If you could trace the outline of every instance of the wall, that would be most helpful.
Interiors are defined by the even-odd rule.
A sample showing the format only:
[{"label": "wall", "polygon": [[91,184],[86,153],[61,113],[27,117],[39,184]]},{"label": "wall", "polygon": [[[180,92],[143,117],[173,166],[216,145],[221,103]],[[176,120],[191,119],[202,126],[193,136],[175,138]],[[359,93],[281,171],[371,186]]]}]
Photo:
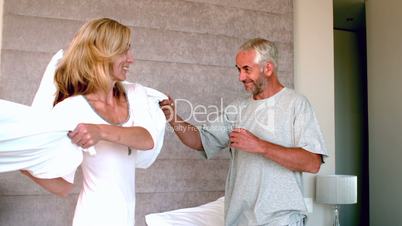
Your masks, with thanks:
[{"label": "wall", "polygon": [[[294,53],[295,59],[294,63],[295,67],[295,89],[308,97],[315,110],[322,129],[330,157],[326,159],[326,163],[321,167],[320,174],[333,174],[335,171],[335,129],[334,123],[335,118],[334,111],[334,78],[333,23],[333,17],[332,0],[306,0],[300,1],[296,0],[294,3]],[[310,216],[308,221],[308,225],[313,226],[327,226],[332,225],[331,216],[331,207],[314,203],[313,212]],[[315,175],[305,174],[305,193],[307,197],[314,198],[315,192]]]},{"label": "wall", "polygon": [[[0,57],[1,55],[2,46],[2,42],[3,26],[3,10],[4,0],[0,0]],[[0,72],[0,80],[1,78],[1,70]],[[1,60],[0,62],[0,69],[1,67]]]},{"label": "wall", "polygon": [[335,73],[335,93],[336,149],[336,174],[346,174],[357,175],[358,179],[358,197],[357,204],[351,205],[342,205],[340,213],[340,219],[343,225],[368,225],[368,167],[367,115],[366,74],[364,69],[365,63],[363,54],[359,47],[360,38],[357,32],[338,30],[334,30]]},{"label": "wall", "polygon": [[401,87],[402,81],[402,68],[401,64],[402,54],[402,30],[398,28],[402,19],[402,14],[399,12],[402,7],[402,2],[395,0],[385,0],[381,1],[366,1],[367,53],[368,75],[368,103],[369,125],[369,155],[370,177],[370,226],[402,225],[401,210],[400,205],[402,202],[402,178],[400,174],[402,167],[401,161],[402,157],[402,141],[401,137],[402,125],[402,107],[401,103],[402,95],[402,91]]},{"label": "wall", "polygon": [[[61,48],[65,48],[75,32],[86,20],[96,17],[112,17],[130,26],[133,30],[133,47],[136,60],[128,79],[156,88],[176,98],[187,98],[194,106],[201,105],[208,106],[226,104],[242,93],[242,87],[237,80],[237,72],[234,66],[234,57],[237,47],[248,38],[259,36],[267,38],[277,42],[281,54],[279,62],[281,80],[289,87],[293,87],[293,4],[291,0],[223,0],[160,0],[156,1],[142,0],[130,1],[62,0],[58,1],[46,0],[4,0],[3,34],[1,60],[0,98],[30,105],[47,63],[55,52]],[[228,165],[228,156],[223,154],[210,161],[202,160],[199,155],[180,144],[172,132],[168,129],[163,150],[156,163],[148,170],[137,170],[137,226],[144,225],[143,216],[147,213],[192,206],[214,200],[223,195],[224,186]],[[0,225],[49,225],[53,226],[70,225],[79,186],[77,185],[72,195],[65,199],[58,198],[44,191],[17,172],[0,174]],[[179,113],[185,116],[190,115],[191,106],[183,106]],[[77,183],[81,183],[79,172]]]}]

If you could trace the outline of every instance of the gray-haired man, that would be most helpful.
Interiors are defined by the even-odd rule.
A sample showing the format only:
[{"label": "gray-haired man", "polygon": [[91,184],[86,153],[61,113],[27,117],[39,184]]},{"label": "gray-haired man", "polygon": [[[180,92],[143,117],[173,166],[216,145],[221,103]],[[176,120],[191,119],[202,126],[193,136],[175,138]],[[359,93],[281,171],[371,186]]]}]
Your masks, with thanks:
[{"label": "gray-haired man", "polygon": [[306,217],[306,207],[303,196],[302,172],[317,173],[327,152],[317,119],[309,102],[305,97],[284,86],[279,82],[277,74],[277,50],[274,44],[268,40],[256,38],[245,42],[239,49],[236,56],[236,66],[239,72],[239,79],[244,85],[245,90],[253,95],[231,104],[231,110],[223,112],[217,120],[198,128],[182,120],[176,113],[173,99],[161,101],[160,105],[179,139],[186,145],[196,150],[202,151],[208,159],[226,147],[230,146],[231,162],[225,190],[225,226],[232,226],[265,225],[269,226],[290,225],[303,225]]}]

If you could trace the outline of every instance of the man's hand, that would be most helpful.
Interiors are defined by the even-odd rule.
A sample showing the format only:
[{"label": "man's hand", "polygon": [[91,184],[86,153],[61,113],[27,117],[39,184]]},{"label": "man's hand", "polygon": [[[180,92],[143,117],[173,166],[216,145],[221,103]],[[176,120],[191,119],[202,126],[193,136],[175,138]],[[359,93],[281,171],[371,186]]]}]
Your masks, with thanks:
[{"label": "man's hand", "polygon": [[240,149],[243,151],[253,153],[262,153],[263,151],[261,146],[262,140],[247,130],[242,128],[234,128],[232,132],[230,134],[230,147],[237,148],[235,149]]},{"label": "man's hand", "polygon": [[166,119],[168,122],[172,122],[175,119],[176,115],[176,111],[174,101],[169,95],[168,99],[163,100],[159,102],[160,107],[163,112],[165,115]]}]

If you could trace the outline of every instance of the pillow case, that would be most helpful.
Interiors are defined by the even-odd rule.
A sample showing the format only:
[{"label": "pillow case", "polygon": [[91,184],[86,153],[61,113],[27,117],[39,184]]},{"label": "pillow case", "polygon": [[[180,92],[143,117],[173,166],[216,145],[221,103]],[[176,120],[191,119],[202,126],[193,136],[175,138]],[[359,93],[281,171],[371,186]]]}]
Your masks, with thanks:
[{"label": "pillow case", "polygon": [[179,209],[174,210],[160,213],[155,213],[149,214],[145,216],[145,220],[148,226],[224,226],[224,196],[214,201],[196,207]]}]

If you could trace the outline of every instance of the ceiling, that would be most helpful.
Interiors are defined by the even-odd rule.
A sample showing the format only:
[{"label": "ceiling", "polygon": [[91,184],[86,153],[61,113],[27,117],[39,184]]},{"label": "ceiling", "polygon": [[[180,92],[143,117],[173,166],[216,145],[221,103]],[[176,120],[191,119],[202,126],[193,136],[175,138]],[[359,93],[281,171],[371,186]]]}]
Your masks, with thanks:
[{"label": "ceiling", "polygon": [[353,30],[357,30],[360,28],[364,28],[365,24],[365,0],[333,0],[334,20],[334,29]]}]

